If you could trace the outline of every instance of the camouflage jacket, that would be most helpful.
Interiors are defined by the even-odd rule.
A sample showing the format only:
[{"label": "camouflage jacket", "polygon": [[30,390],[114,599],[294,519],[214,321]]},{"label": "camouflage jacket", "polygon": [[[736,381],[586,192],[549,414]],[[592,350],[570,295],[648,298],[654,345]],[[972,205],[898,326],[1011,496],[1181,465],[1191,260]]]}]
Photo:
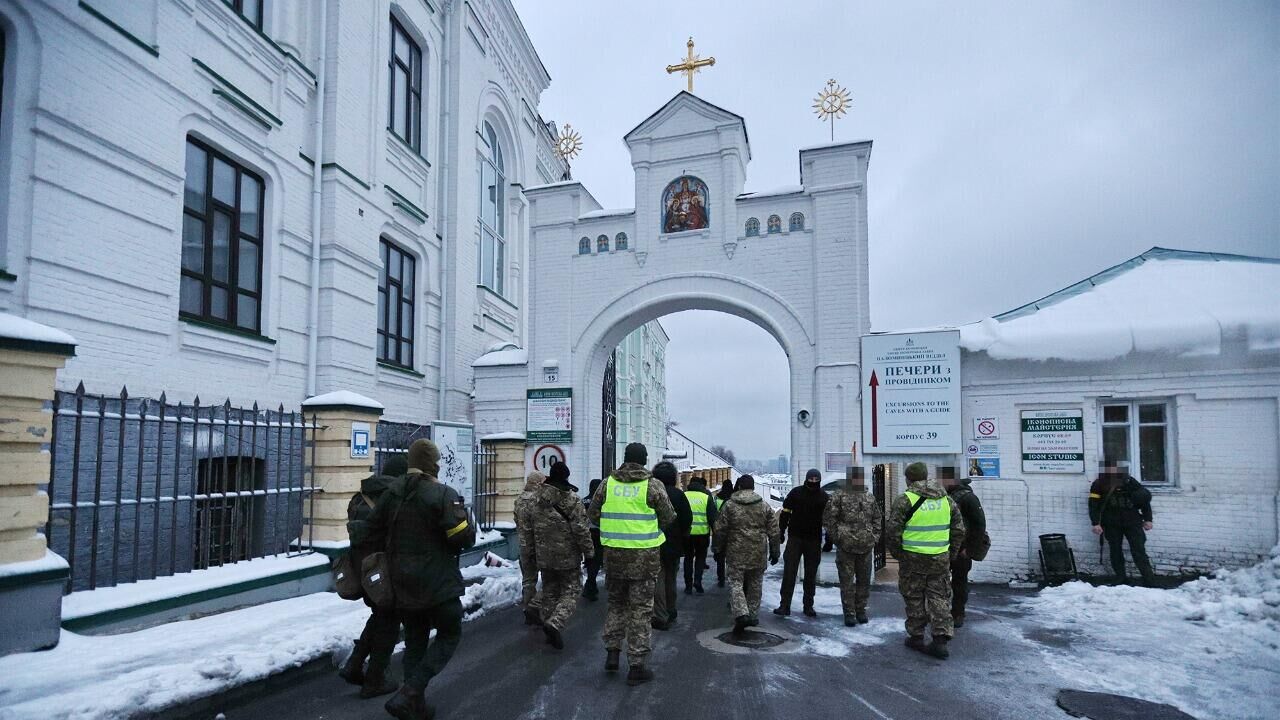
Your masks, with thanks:
[{"label": "camouflage jacket", "polygon": [[[606,496],[605,488],[612,482],[635,483],[647,483],[647,505],[656,512],[660,528],[665,531],[672,527],[676,519],[676,514],[663,484],[653,478],[643,466],[633,463],[624,463],[605,481],[594,495],[588,510],[588,522],[595,527],[599,527],[601,510]],[[604,565],[609,576],[624,580],[654,579],[659,571],[660,551],[659,547],[640,549],[628,549],[604,547]]]},{"label": "camouflage jacket", "polygon": [[824,510],[823,525],[829,538],[841,551],[860,554],[868,552],[873,549],[880,536],[882,517],[882,513],[876,498],[864,490],[859,491],[837,490],[832,495]]},{"label": "camouflage jacket", "polygon": [[534,551],[539,570],[571,570],[579,567],[584,556],[589,558],[594,556],[594,548],[586,521],[586,514],[575,488],[570,485],[560,486],[544,483],[537,492],[537,498],[529,512],[533,520]]},{"label": "camouflage jacket", "polygon": [[532,557],[535,545],[533,533],[534,523],[531,511],[536,500],[539,488],[544,484],[546,477],[543,473],[535,471],[528,474],[525,486],[521,494],[515,499],[513,513],[522,555]]},{"label": "camouflage jacket", "polygon": [[950,562],[964,545],[965,529],[960,509],[935,480],[929,479],[923,482],[914,482],[907,487],[908,491],[926,498],[945,498],[950,508],[950,552],[933,556],[907,552],[902,549],[902,537],[907,518],[913,503],[905,494],[900,495],[893,501],[886,519],[886,546],[890,554],[900,560],[900,572],[920,572],[924,573],[945,572]]},{"label": "camouflage jacket", "polygon": [[751,490],[739,490],[721,508],[714,531],[715,552],[725,554],[728,563],[733,566],[749,569],[764,569],[770,556],[775,558],[780,552],[780,535],[777,516],[773,508],[762,500],[760,495]]}]

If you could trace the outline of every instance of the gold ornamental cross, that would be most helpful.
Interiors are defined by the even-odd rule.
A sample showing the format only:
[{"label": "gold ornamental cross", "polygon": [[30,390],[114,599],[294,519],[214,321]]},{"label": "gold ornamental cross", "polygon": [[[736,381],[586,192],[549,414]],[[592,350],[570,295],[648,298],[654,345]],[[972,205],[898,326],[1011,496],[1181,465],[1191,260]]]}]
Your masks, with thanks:
[{"label": "gold ornamental cross", "polygon": [[703,67],[715,66],[715,57],[702,59],[694,54],[694,39],[690,36],[687,43],[687,56],[683,63],[666,66],[666,71],[670,74],[681,72],[687,74],[688,92],[693,93],[693,76]]}]

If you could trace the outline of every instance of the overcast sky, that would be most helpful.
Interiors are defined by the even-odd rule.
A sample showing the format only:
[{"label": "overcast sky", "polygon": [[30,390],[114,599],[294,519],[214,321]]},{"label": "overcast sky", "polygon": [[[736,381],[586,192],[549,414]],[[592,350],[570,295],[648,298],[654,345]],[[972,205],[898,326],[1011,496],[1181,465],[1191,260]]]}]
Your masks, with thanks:
[{"label": "overcast sky", "polygon": [[[584,136],[585,149],[572,171],[607,208],[633,206],[633,178],[622,136],[683,88],[683,76],[668,76],[663,68],[682,59],[686,37],[693,34],[697,52],[718,62],[695,78],[695,94],[745,117],[753,147],[746,189],[761,190],[798,182],[797,148],[828,141],[828,129],[811,112],[812,99],[830,77],[852,92],[852,111],[836,127],[836,140],[873,139],[868,185],[872,326],[879,330],[975,320],[1023,304],[1155,246],[1280,256],[1280,2],[1049,3],[691,2],[680,0],[627,3],[515,0],[527,29],[553,79],[539,108],[544,118],[574,125]],[[688,313],[663,319],[671,338],[667,364],[669,412],[695,440],[729,445],[742,457],[763,458],[789,452],[786,359],[769,336],[745,321],[712,313]],[[703,350],[714,337],[715,355]]]}]

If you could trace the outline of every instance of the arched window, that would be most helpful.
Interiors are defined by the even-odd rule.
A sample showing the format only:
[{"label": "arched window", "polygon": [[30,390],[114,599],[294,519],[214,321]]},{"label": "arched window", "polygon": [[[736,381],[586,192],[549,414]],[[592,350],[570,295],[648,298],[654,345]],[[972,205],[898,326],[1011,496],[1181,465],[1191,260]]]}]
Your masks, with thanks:
[{"label": "arched window", "polygon": [[668,233],[704,229],[709,227],[709,195],[707,185],[696,177],[686,175],[677,178],[669,183],[662,196],[662,233]]},{"label": "arched window", "polygon": [[769,234],[780,233],[782,228],[781,225],[781,218],[777,215],[770,215],[767,221],[767,233]]},{"label": "arched window", "polygon": [[505,242],[504,235],[505,213],[505,186],[503,152],[496,132],[489,122],[483,124],[482,141],[480,151],[480,206],[479,223],[480,227],[479,262],[479,283],[500,295],[504,295],[505,283]]},{"label": "arched window", "polygon": [[598,236],[597,241],[597,253],[602,253],[609,252],[610,249],[609,244],[609,237],[603,234]]},{"label": "arched window", "polygon": [[624,232],[619,232],[615,238],[615,249],[619,251],[628,250],[628,235]]},{"label": "arched window", "polygon": [[745,228],[745,237],[755,237],[759,235],[760,231],[760,224],[758,218],[752,217],[746,221]]},{"label": "arched window", "polygon": [[587,255],[591,254],[590,239],[585,236],[580,239],[578,247],[578,255]]},{"label": "arched window", "polygon": [[[390,79],[389,88],[389,113],[388,126],[391,131],[416,151],[421,152],[421,111],[423,88],[422,52],[419,46],[394,14],[391,18],[391,42],[389,60]],[[257,26],[261,30],[261,0],[253,0],[245,5],[256,5],[259,19]],[[238,6],[237,11],[244,13]]]},{"label": "arched window", "polygon": [[804,217],[802,213],[798,212],[791,213],[789,220],[789,231],[800,231],[804,230]]}]

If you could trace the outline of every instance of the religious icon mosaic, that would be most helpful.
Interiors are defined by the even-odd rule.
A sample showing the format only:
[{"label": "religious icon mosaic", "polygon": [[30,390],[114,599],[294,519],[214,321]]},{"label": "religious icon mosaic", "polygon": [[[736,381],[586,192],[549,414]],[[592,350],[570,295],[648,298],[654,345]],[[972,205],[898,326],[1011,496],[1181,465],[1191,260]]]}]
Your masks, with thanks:
[{"label": "religious icon mosaic", "polygon": [[780,233],[782,230],[782,225],[780,216],[776,215],[770,215],[767,220],[767,233],[770,234]]},{"label": "religious icon mosaic", "polygon": [[677,178],[668,185],[662,196],[662,233],[672,233],[691,230],[700,230],[709,227],[709,197],[706,183],[693,176],[686,175]]}]

